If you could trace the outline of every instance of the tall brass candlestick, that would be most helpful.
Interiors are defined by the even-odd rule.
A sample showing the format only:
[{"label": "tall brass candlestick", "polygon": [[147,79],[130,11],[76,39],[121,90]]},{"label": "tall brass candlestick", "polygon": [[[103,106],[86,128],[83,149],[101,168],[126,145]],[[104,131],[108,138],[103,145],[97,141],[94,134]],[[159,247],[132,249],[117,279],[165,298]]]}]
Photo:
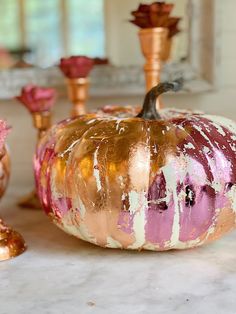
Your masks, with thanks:
[{"label": "tall brass candlestick", "polygon": [[[146,90],[147,92],[153,87],[160,83],[161,72],[162,68],[163,57],[167,40],[168,33],[168,29],[163,27],[156,27],[152,28],[147,28],[139,30],[139,35],[141,47],[142,52],[146,60],[146,64],[144,66],[145,75],[146,83]],[[160,101],[157,101],[157,109],[160,109],[161,105]]]},{"label": "tall brass candlestick", "polygon": [[73,107],[71,111],[71,116],[74,117],[85,114],[86,110],[85,104],[87,100],[88,96],[89,83],[89,79],[87,77],[85,78],[72,78],[74,79],[67,78],[66,81],[68,96],[73,105]]}]

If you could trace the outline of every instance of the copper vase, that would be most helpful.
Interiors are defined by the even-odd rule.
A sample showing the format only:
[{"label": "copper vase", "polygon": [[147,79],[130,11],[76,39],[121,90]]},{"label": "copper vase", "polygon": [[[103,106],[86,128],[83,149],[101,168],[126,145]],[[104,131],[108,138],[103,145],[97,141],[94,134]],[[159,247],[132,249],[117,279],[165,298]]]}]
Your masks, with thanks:
[{"label": "copper vase", "polygon": [[[5,224],[0,217],[0,261],[6,260],[15,257],[19,255],[25,251],[26,247],[23,237],[17,232],[12,229]],[[0,158],[0,198],[2,197],[6,189],[10,173],[10,161],[8,153],[5,147],[1,153]]]},{"label": "copper vase", "polygon": [[[141,48],[143,54],[146,60],[144,67],[146,83],[146,91],[148,92],[151,88],[160,83],[161,71],[162,69],[163,57],[166,45],[168,34],[168,29],[163,27],[158,27],[154,28],[141,29],[139,32],[139,36]],[[159,101],[159,105],[157,104],[158,107],[162,107],[161,106]]]},{"label": "copper vase", "polygon": [[85,114],[86,112],[85,104],[88,97],[89,82],[89,78],[77,78],[73,79],[66,79],[67,88],[68,94],[68,96],[73,105],[72,111],[71,112],[71,116],[74,117]]}]

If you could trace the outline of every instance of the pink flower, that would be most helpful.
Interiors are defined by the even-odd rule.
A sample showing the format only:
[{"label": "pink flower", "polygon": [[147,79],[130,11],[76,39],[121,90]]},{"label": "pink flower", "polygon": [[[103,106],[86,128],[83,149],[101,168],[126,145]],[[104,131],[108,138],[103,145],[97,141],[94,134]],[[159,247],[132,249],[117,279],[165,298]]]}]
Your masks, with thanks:
[{"label": "pink flower", "polygon": [[8,127],[8,126],[4,120],[0,120],[0,151],[2,150],[7,134],[9,133],[10,127]]},{"label": "pink flower", "polygon": [[67,78],[73,79],[76,78],[86,78],[91,70],[94,64],[94,60],[85,56],[72,56],[68,58],[61,58],[59,66],[61,70]]},{"label": "pink flower", "polygon": [[21,95],[16,97],[16,99],[20,101],[31,113],[36,112],[38,112],[49,111],[52,107],[54,105],[56,93],[54,89],[50,88],[45,88],[32,85],[28,85],[24,87],[23,86],[21,93]]}]

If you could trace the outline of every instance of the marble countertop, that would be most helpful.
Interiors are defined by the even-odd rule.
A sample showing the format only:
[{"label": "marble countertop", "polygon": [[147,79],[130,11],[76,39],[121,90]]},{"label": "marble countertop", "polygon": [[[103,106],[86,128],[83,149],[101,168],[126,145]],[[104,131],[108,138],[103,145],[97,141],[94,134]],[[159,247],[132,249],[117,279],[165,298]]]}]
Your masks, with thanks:
[{"label": "marble countertop", "polygon": [[[19,197],[30,191],[33,184],[32,173],[30,163],[34,145],[35,134],[32,130],[30,118],[24,109],[14,104],[6,104],[0,103],[0,116],[8,119],[9,123],[14,127],[8,141],[12,154],[12,176],[8,191],[0,205],[0,212],[5,221],[23,234],[29,249],[22,255],[10,261],[0,263],[0,314],[85,314],[89,313],[108,314],[137,314],[156,313],[165,314],[169,313],[184,314],[236,314],[236,231],[230,234],[221,240],[208,246],[186,251],[173,251],[161,253],[149,252],[135,252],[104,249],[85,243],[65,234],[51,223],[43,212],[18,209],[15,203]],[[59,107],[58,112],[58,118],[64,115],[63,107]]]},{"label": "marble countertop", "polygon": [[201,248],[185,251],[172,251],[163,253],[147,252],[133,252],[99,248],[76,239],[65,234],[51,224],[46,216],[40,211],[21,210],[14,205],[20,193],[11,189],[2,203],[2,214],[7,222],[12,224],[19,231],[23,234],[28,245],[28,250],[22,255],[13,260],[0,263],[0,314],[51,313],[55,314],[80,313],[134,314],[159,313],[199,314],[203,313],[212,314],[236,314],[236,232],[232,233],[223,239],[213,244]]}]

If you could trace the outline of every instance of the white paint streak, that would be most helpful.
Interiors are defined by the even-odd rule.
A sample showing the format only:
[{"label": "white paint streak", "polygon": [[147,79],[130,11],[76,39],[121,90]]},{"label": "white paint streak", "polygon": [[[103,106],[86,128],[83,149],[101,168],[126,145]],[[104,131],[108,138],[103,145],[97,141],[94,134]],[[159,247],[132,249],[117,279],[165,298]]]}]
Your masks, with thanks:
[{"label": "white paint streak", "polygon": [[223,188],[223,185],[218,181],[216,181],[214,180],[211,185],[213,189],[217,192],[221,192]]},{"label": "white paint streak", "polygon": [[64,153],[58,154],[60,155],[58,156],[63,158],[66,153],[71,152],[74,147],[80,140],[80,139],[73,141],[73,143],[64,151],[62,152]]},{"label": "white paint streak", "polygon": [[129,195],[129,201],[130,205],[129,209],[130,213],[135,214],[139,207],[139,193],[135,192],[136,191],[132,191],[128,193]]},{"label": "white paint streak", "polygon": [[184,145],[185,148],[188,149],[195,149],[195,147],[192,143],[188,142],[190,143]]},{"label": "white paint streak", "polygon": [[174,219],[172,227],[171,244],[172,248],[177,246],[179,241],[180,225],[180,211],[178,198],[177,193],[177,186],[176,182],[177,182],[175,175],[174,169],[171,163],[169,163],[161,169],[164,175],[166,183],[166,190],[169,194],[173,195],[174,207],[175,208]]},{"label": "white paint streak", "polygon": [[117,119],[116,124],[116,129],[118,132],[120,125],[120,124],[123,120],[124,119],[119,119],[121,120]]},{"label": "white paint streak", "polygon": [[[135,242],[127,248],[132,249],[141,249],[142,247],[145,243],[145,234],[146,214],[146,210],[148,206],[147,201],[146,194],[145,192],[141,192],[140,194],[139,192],[138,202],[139,204],[137,208],[136,206],[136,211],[133,222],[133,228],[135,236]],[[134,199],[135,204],[130,204],[132,208],[136,204],[137,198],[136,196]]]},{"label": "white paint streak", "polygon": [[235,134],[236,134],[236,123],[233,121],[224,117],[212,115],[204,115],[205,118],[209,119],[209,120],[214,122],[218,125],[220,125],[226,128],[231,132]]},{"label": "white paint streak", "polygon": [[206,154],[210,153],[210,149],[208,147],[204,146],[203,148],[203,152]]},{"label": "white paint streak", "polygon": [[91,119],[93,120],[89,120],[86,124],[88,125],[93,123],[98,120],[96,119]]},{"label": "white paint streak", "polygon": [[[215,232],[216,225],[216,221],[214,218],[211,225],[208,229],[207,232],[206,239],[212,234]],[[216,209],[215,210],[215,217],[217,220],[216,216],[217,218],[219,214],[221,210],[222,209],[218,208]],[[203,244],[205,241],[205,239],[203,239],[202,242]]]},{"label": "white paint streak", "polygon": [[235,213],[236,213],[236,185],[232,186],[230,190],[227,192],[227,196],[231,202],[232,208]]},{"label": "white paint streak", "polygon": [[67,233],[71,235],[73,235],[85,241],[86,241],[97,244],[96,243],[96,239],[90,235],[90,234],[85,224],[81,221],[80,220],[79,225],[74,224],[76,223],[71,223],[73,212],[70,211],[64,216],[61,222],[62,222],[62,226],[61,224],[57,224],[59,227]]},{"label": "white paint streak", "polygon": [[215,123],[212,123],[221,135],[225,136],[226,135],[224,131],[220,125]]},{"label": "white paint streak", "polygon": [[97,159],[98,151],[99,147],[98,147],[95,152],[94,155],[94,171],[93,173],[96,181],[97,187],[97,191],[100,191],[102,187],[101,184],[100,176],[99,172],[98,163],[98,157]]},{"label": "white paint streak", "polygon": [[122,248],[122,246],[120,242],[113,239],[112,237],[108,236],[107,238],[107,242],[106,247],[113,248]]},{"label": "white paint streak", "polygon": [[120,187],[123,189],[125,186],[124,180],[122,176],[120,175],[118,178],[118,179],[120,183]]},{"label": "white paint streak", "polygon": [[80,215],[80,219],[79,226],[77,226],[77,231],[72,229],[72,227],[71,225],[67,223],[66,217],[62,220],[64,228],[68,231],[65,231],[69,233],[69,230],[71,230],[71,232],[74,232],[74,235],[86,241],[88,241],[92,243],[95,243],[96,242],[95,238],[92,237],[87,229],[87,228],[84,222],[83,222],[85,218],[86,213],[86,209],[79,195],[77,197],[73,199],[72,208],[68,213],[69,216],[71,216],[78,210]]},{"label": "white paint streak", "polygon": [[234,142],[233,144],[229,144],[231,149],[231,150],[235,152],[236,150],[236,146]]},{"label": "white paint streak", "polygon": [[52,167],[51,169],[50,184],[51,192],[53,199],[58,199],[62,197],[63,197],[63,192],[65,191],[58,191],[57,175],[58,177],[57,169],[56,167]]},{"label": "white paint streak", "polygon": [[194,125],[194,128],[206,139],[209,144],[209,145],[213,147],[213,146],[210,140],[206,134],[204,132],[201,127],[200,127],[196,125]]}]

